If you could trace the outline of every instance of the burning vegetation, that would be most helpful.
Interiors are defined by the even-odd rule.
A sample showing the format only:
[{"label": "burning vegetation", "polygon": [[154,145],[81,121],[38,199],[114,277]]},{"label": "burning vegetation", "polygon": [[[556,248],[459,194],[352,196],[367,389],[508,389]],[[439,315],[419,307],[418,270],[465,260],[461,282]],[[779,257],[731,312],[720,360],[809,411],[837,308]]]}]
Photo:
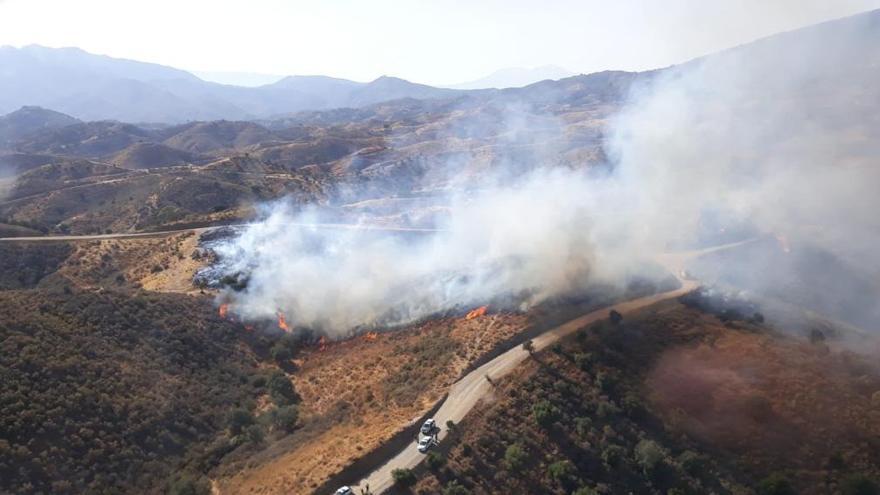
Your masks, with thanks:
[{"label": "burning vegetation", "polygon": [[468,312],[465,317],[466,320],[471,320],[483,316],[487,313],[488,307],[486,306],[482,306]]},{"label": "burning vegetation", "polygon": [[292,332],[292,330],[288,324],[285,317],[283,313],[279,312],[277,314],[277,324],[278,328],[288,333]]}]

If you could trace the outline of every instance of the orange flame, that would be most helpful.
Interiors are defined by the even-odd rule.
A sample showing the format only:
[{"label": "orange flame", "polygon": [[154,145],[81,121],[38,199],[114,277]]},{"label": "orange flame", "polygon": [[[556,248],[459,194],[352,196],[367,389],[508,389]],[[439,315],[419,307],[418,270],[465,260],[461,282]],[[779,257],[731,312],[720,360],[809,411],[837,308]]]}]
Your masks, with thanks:
[{"label": "orange flame", "polygon": [[779,244],[781,249],[786,253],[791,253],[790,245],[787,238],[782,234],[775,234],[775,237]]},{"label": "orange flame", "polygon": [[487,306],[482,306],[467,313],[465,317],[466,320],[471,320],[478,317],[485,315],[487,311]]},{"label": "orange flame", "polygon": [[327,344],[326,338],[322,335],[318,342],[319,350],[322,352],[326,350]]},{"label": "orange flame", "polygon": [[249,332],[253,332],[255,328],[254,327],[253,325],[245,325],[245,330]]},{"label": "orange flame", "polygon": [[277,312],[278,323],[277,323],[279,328],[284,331],[289,333],[291,330],[289,326],[286,321],[284,314],[280,312]]},{"label": "orange flame", "polygon": [[224,303],[219,306],[219,316],[224,319],[227,318],[228,313],[229,305],[228,303]]},{"label": "orange flame", "polygon": [[364,334],[364,339],[368,342],[372,342],[378,339],[378,333],[376,332],[366,332],[368,333]]}]

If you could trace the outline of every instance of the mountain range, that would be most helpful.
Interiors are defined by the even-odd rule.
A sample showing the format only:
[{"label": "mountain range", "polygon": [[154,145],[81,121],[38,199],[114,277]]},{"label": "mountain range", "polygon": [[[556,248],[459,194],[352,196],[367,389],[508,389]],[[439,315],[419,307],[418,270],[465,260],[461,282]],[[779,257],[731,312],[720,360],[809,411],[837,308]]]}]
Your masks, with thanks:
[{"label": "mountain range", "polygon": [[400,98],[432,98],[452,95],[454,90],[428,86],[386,76],[364,83],[322,76],[291,76],[272,84],[256,87],[232,86],[205,81],[188,72],[160,65],[91,54],[77,48],[56,49],[32,45],[21,48],[0,47],[0,115],[25,106],[39,106],[56,110],[83,120],[101,120],[108,119],[132,122],[178,123],[199,120],[268,118],[275,115],[307,110],[362,106]]},{"label": "mountain range", "polygon": [[522,68],[518,67],[501,69],[482,78],[467,82],[446,86],[453,89],[471,90],[476,89],[498,89],[522,87],[545,80],[557,80],[577,75],[572,72],[557,66],[547,65],[533,68]]}]

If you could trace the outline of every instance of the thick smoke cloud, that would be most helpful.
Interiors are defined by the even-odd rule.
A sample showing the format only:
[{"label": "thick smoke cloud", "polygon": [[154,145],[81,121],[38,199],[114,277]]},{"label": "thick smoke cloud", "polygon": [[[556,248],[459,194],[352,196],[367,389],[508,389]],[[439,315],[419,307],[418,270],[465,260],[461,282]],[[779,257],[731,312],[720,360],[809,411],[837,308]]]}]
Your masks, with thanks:
[{"label": "thick smoke cloud", "polygon": [[537,170],[516,183],[450,197],[446,220],[438,224],[439,232],[405,234],[371,230],[310,228],[294,226],[300,224],[322,224],[320,213],[293,213],[285,202],[270,208],[268,219],[249,228],[235,243],[218,248],[222,258],[239,262],[228,270],[250,272],[247,290],[237,296],[234,309],[246,317],[273,317],[276,311],[282,311],[292,323],[339,333],[360,325],[405,323],[444,310],[480,304],[497,297],[526,306],[546,298],[583,289],[592,276],[610,278],[598,268],[611,265],[599,263],[592,231],[588,227],[591,215],[598,211],[597,197],[583,192],[595,187],[583,174],[561,171]]},{"label": "thick smoke cloud", "polygon": [[[563,169],[535,164],[535,169],[511,182],[503,170],[490,176],[479,191],[447,197],[448,215],[437,233],[416,238],[360,230],[308,231],[290,224],[321,222],[319,217],[295,213],[282,203],[269,207],[267,217],[220,251],[228,270],[250,272],[249,288],[235,296],[235,310],[247,318],[271,318],[280,310],[294,323],[340,333],[364,324],[406,322],[440,311],[510,294],[526,305],[583,288],[592,281],[620,281],[654,253],[692,244],[701,232],[725,226],[706,226],[708,214],[715,211],[761,232],[785,235],[795,247],[814,246],[856,272],[876,278],[880,265],[875,248],[880,237],[880,168],[878,164],[880,61],[876,15],[841,21],[767,40],[647,76],[632,88],[630,99],[606,126],[606,151],[612,172],[597,176],[578,163]],[[755,290],[772,285],[779,275],[763,268],[748,275],[748,285]],[[848,287],[877,287],[872,283],[842,284],[833,288],[844,298]],[[876,314],[858,317],[859,322],[876,321]],[[517,121],[515,135],[529,136]]]},{"label": "thick smoke cloud", "polygon": [[750,223],[759,232],[777,233],[792,251],[784,257],[766,255],[711,270],[722,280],[736,280],[741,286],[803,304],[817,304],[820,312],[873,328],[880,317],[872,302],[878,296],[880,212],[880,162],[880,120],[878,116],[880,69],[880,13],[874,13],[776,37],[666,71],[648,86],[635,88],[630,104],[616,117],[610,147],[617,164],[620,180],[634,186],[640,206],[634,209],[628,225],[638,221],[653,226],[645,233],[656,240],[686,236],[701,221],[696,212],[721,211]]}]

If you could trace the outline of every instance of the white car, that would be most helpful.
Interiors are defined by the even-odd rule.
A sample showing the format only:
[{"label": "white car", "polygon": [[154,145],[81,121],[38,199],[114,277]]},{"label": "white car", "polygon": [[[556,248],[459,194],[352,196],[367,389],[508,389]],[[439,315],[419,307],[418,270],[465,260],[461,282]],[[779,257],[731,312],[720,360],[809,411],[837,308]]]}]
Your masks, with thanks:
[{"label": "white car", "polygon": [[352,495],[354,494],[353,490],[349,487],[348,486],[344,486],[335,491],[335,495]]},{"label": "white car", "polygon": [[434,432],[437,427],[435,420],[432,418],[428,418],[421,427],[420,432],[425,435],[430,435]]},{"label": "white car", "polygon": [[433,438],[427,436],[420,439],[418,443],[418,451],[421,453],[426,453],[430,448],[433,444]]}]

